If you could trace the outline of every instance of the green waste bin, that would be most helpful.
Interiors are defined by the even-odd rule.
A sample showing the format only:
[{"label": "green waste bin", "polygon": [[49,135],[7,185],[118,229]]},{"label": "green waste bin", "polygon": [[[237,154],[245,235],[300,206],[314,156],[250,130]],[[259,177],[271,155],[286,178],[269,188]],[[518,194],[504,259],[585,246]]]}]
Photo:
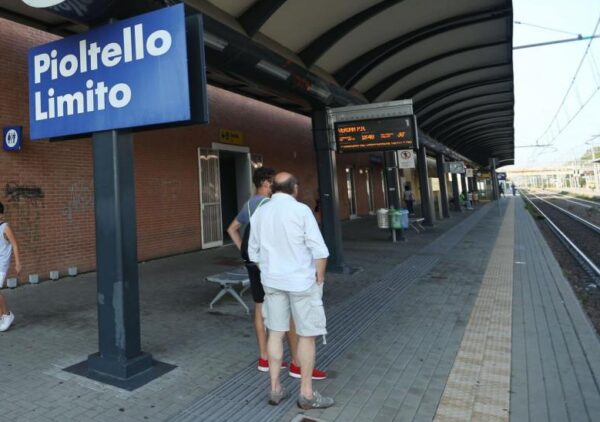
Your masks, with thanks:
[{"label": "green waste bin", "polygon": [[409,211],[406,209],[396,209],[392,207],[388,210],[389,223],[389,227],[393,229],[408,229],[409,225]]},{"label": "green waste bin", "polygon": [[396,210],[395,208],[391,207],[388,212],[390,227],[392,229],[402,229],[402,223],[401,219],[402,213],[401,215],[401,210]]}]

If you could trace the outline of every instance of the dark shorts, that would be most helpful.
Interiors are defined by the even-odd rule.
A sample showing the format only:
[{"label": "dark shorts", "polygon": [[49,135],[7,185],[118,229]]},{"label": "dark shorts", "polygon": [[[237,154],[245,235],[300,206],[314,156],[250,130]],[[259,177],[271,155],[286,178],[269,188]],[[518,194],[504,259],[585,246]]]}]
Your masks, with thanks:
[{"label": "dark shorts", "polygon": [[246,262],[245,266],[248,272],[250,282],[250,286],[254,302],[257,303],[263,303],[264,301],[265,293],[261,281],[260,275],[260,271],[258,267],[255,263],[251,262]]}]

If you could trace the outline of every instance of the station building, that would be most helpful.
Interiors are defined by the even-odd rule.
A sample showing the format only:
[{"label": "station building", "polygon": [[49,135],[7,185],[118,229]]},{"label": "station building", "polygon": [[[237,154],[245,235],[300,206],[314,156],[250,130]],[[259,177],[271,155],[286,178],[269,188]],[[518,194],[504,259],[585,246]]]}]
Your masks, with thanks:
[{"label": "station building", "polygon": [[[310,206],[318,217],[318,187],[315,155],[310,118],[221,88],[209,86],[210,124],[137,132],[135,138],[136,205],[138,212],[138,256],[143,260],[183,253],[217,245],[228,238],[225,230],[251,192],[248,167],[266,166],[296,174],[301,182],[299,200]],[[3,182],[1,200],[7,208],[6,218],[15,229],[21,248],[24,271],[20,281],[25,282],[28,273],[39,273],[42,278],[51,270],[66,272],[67,267],[77,266],[81,272],[95,269],[94,208],[92,151],[90,138],[59,142],[26,141],[19,152],[0,151],[0,178]],[[24,139],[28,139],[27,66],[27,49],[55,40],[57,36],[0,18],[0,51],[4,64],[0,70],[0,125],[22,124]],[[337,165],[340,197],[340,218],[345,219],[368,215],[384,205],[381,153],[343,155]],[[215,183],[220,184],[220,206],[202,222],[202,210],[207,205],[201,200],[202,190]],[[201,180],[200,162],[217,153],[219,165],[214,174],[206,173],[212,180]]]},{"label": "station building", "polygon": [[[239,83],[245,74],[235,75],[214,56],[220,52],[207,45],[210,124],[134,132],[135,194],[137,208],[138,260],[146,260],[218,246],[229,241],[225,229],[252,190],[249,170],[263,165],[296,174],[301,182],[299,200],[310,206],[321,219],[318,173],[311,112],[318,105],[305,99],[294,102],[298,95],[273,94],[279,89],[275,83],[269,91],[261,79],[248,84]],[[28,274],[39,273],[42,279],[53,269],[65,273],[68,267],[90,272],[96,267],[92,141],[88,138],[67,141],[29,141],[28,74],[28,49],[86,29],[78,22],[10,0],[0,14],[0,126],[22,125],[24,146],[17,152],[0,151],[1,200],[7,208],[6,218],[14,228],[21,247],[23,270],[19,282],[26,282]],[[444,36],[444,30],[432,35],[432,38],[420,46],[417,41],[404,53],[411,57],[422,51],[398,76],[388,66],[398,62],[400,53],[389,54],[381,65],[384,70],[367,73],[365,78],[339,85],[364,102],[396,99],[397,94],[410,93],[412,88],[422,87],[424,83],[440,84],[439,99],[427,92],[422,97],[428,101],[423,111],[424,123],[445,108],[463,116],[469,124],[463,128],[470,134],[473,128],[481,132],[482,145],[466,149],[476,153],[465,159],[471,168],[484,168],[488,156],[511,159],[512,153],[505,139],[512,139],[512,132],[478,124],[474,115],[480,108],[490,122],[489,109],[500,115],[491,121],[512,122],[512,114],[494,104],[512,104],[512,60],[506,57],[507,29],[503,26],[512,11],[505,1],[492,1],[489,8],[469,4],[465,10],[452,11],[447,18],[455,21],[455,27],[448,27],[449,34],[456,38],[432,48]],[[339,193],[339,220],[373,215],[377,209],[388,206],[383,152],[336,154],[336,185]],[[284,58],[299,62],[293,51],[294,37],[274,42],[275,35],[285,30],[281,23],[288,21],[300,6],[292,3],[268,11],[263,34],[259,25],[247,33],[252,40]],[[208,16],[207,31],[214,31],[224,25],[239,30],[231,19],[246,22],[261,11],[258,5],[229,4],[228,2],[185,2]],[[426,158],[432,219],[443,218],[442,202],[448,200],[440,194],[440,180],[453,197],[451,177],[439,173],[435,155],[441,155],[430,147]],[[333,77],[326,71],[354,58],[350,52],[342,53],[338,44],[331,47],[332,55],[319,61],[317,54],[306,67],[331,85]],[[423,194],[419,181],[419,168],[398,170],[400,197],[406,184],[411,184],[417,200],[418,213]],[[501,41],[482,43],[467,35],[477,33],[486,21],[502,28],[487,36]],[[362,23],[392,7],[366,1]],[[336,18],[337,24],[360,14],[359,5],[353,5]],[[459,135],[453,133],[455,151],[440,142],[435,144],[460,157]],[[330,18],[341,11],[337,5],[325,14]],[[484,52],[485,67],[475,61]],[[472,189],[490,189],[479,181]],[[457,79],[462,92],[447,81]],[[470,74],[477,75],[478,83],[468,82]],[[463,59],[464,69],[451,72]],[[151,2],[129,2],[145,8]],[[412,73],[421,65],[423,77]],[[438,65],[448,64],[449,68],[440,73]],[[495,140],[502,146],[494,153]],[[413,97],[418,100],[419,92],[412,89]],[[295,44],[301,47],[302,41],[296,36]],[[423,140],[429,139],[427,132],[421,132]],[[455,106],[462,103],[464,111]],[[233,46],[235,39],[226,40]]]}]

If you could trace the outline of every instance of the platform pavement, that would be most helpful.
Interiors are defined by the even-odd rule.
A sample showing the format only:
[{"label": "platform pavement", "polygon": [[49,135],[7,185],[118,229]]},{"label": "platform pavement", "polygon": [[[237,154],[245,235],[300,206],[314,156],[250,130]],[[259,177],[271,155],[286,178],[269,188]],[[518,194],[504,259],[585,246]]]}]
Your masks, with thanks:
[{"label": "platform pavement", "polygon": [[[338,403],[335,407],[322,411],[315,410],[304,412],[308,416],[325,421],[431,421],[434,417],[456,357],[492,251],[508,201],[503,201],[499,207],[489,205],[485,216],[461,235],[456,244],[450,248],[440,247],[440,241],[421,250],[419,254],[438,255],[439,259],[433,268],[418,279],[403,294],[396,297],[389,308],[354,344],[347,352],[334,362],[331,369],[337,376],[323,383],[323,393],[333,395]],[[298,409],[291,409],[281,421],[290,421]]]},{"label": "platform pavement", "polygon": [[[97,329],[95,272],[2,291],[16,316],[15,325],[7,333],[0,333],[0,421],[164,421],[170,419],[232,375],[256,362],[257,354],[251,319],[233,300],[225,299],[210,312],[208,305],[219,289],[215,284],[202,282],[205,276],[237,266],[242,263],[233,246],[185,254],[143,263],[139,266],[141,303],[142,349],[152,354],[155,359],[178,366],[175,370],[131,393],[68,373],[62,370],[83,360],[90,354],[97,352]],[[352,275],[329,274],[325,297],[328,308],[342,304],[386,274],[395,266],[470,215],[462,212],[423,233],[407,232],[407,242],[392,244],[389,232],[377,230],[374,217],[344,222],[343,227],[347,262],[360,270]]]},{"label": "platform pavement", "polygon": [[600,341],[568,282],[564,277],[560,267],[530,216],[521,206],[516,211],[516,240],[513,300],[511,406],[511,416],[513,420],[580,421],[600,420]]},{"label": "platform pavement", "polygon": [[[66,373],[61,369],[96,351],[95,310],[93,306],[94,274],[7,292],[18,318],[16,328],[0,336],[3,363],[0,367],[0,420],[47,421],[115,421],[172,420],[216,388],[251,366],[256,355],[250,320],[232,300],[218,306],[212,314],[205,308],[217,289],[199,282],[202,276],[236,264],[234,250],[224,248],[141,264],[143,347],[157,359],[179,366],[174,371],[134,392],[126,392]],[[301,412],[290,402],[275,420],[290,421],[300,414],[327,421],[375,421],[433,420],[468,326],[507,206],[516,200],[518,253],[540,249],[541,238],[528,214],[522,213],[521,199],[509,198],[471,213],[461,213],[420,235],[408,232],[408,242],[392,245],[384,232],[373,230],[374,220],[355,220],[344,225],[345,249],[349,262],[364,269],[351,276],[329,275],[325,301],[328,309],[342,309],[346,303],[377,287],[378,279],[393,282],[404,265],[420,274],[412,283],[404,280],[401,294],[390,295],[384,308],[338,357],[328,362],[329,379],[316,384],[322,391],[335,396],[338,404],[327,411]],[[565,282],[555,275],[557,287],[541,294],[559,311],[562,303],[568,318],[545,320],[561,325],[564,338],[581,342],[583,352],[566,359],[560,353],[540,352],[531,356],[530,342],[544,342],[544,329],[532,336],[532,327],[544,327],[545,308],[535,295],[520,287],[521,262],[516,257],[514,289],[511,420],[551,420],[552,412],[541,413],[536,410],[558,406],[553,390],[568,391],[562,402],[571,409],[583,403],[586,413],[567,413],[567,420],[593,420],[596,403],[600,403],[597,387],[597,360],[584,353],[598,353],[598,340]],[[548,358],[557,357],[561,377],[558,386],[547,378]],[[533,307],[541,311],[534,319],[517,311]],[[577,385],[584,398],[576,402],[571,387]],[[431,268],[418,268],[410,263],[431,262]],[[452,246],[457,228],[461,231],[460,241]],[[514,328],[527,324],[527,329],[519,335]],[[553,258],[544,250],[544,258],[550,266]],[[551,343],[558,346],[561,333]],[[534,418],[545,414],[549,419]],[[577,350],[569,343],[567,350]]]}]

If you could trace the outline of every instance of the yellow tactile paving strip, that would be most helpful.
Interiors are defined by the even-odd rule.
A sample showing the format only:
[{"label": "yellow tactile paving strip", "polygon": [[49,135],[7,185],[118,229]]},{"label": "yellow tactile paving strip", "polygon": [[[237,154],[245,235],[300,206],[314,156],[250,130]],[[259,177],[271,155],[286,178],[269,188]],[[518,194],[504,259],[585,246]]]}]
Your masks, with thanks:
[{"label": "yellow tactile paving strip", "polygon": [[514,232],[514,200],[507,209],[468,324],[434,420],[439,422],[454,421],[483,421],[488,422],[509,420],[509,398],[511,367],[512,286],[513,280]]}]

